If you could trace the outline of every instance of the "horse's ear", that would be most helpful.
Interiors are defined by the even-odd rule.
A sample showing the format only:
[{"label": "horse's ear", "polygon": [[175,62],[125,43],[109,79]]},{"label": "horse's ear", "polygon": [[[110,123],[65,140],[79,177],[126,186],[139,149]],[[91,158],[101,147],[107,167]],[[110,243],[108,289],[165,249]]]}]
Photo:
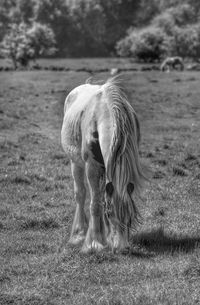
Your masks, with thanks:
[{"label": "horse's ear", "polygon": [[130,182],[131,183],[128,183],[127,187],[127,191],[130,196],[131,196],[134,190],[134,184]]},{"label": "horse's ear", "polygon": [[109,197],[111,197],[113,193],[114,189],[112,182],[108,182],[106,185],[106,192]]}]

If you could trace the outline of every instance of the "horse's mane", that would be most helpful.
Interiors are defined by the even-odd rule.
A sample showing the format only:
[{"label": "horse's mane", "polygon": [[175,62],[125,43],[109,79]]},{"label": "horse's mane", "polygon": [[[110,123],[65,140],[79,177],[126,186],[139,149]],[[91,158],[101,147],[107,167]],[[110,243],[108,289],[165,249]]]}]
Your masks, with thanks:
[{"label": "horse's mane", "polygon": [[106,166],[107,178],[108,180],[113,182],[116,196],[115,201],[118,217],[121,221],[128,215],[130,219],[138,220],[138,212],[132,198],[127,194],[127,186],[130,182],[134,184],[134,190],[138,193],[140,191],[144,177],[140,164],[138,147],[140,139],[140,128],[137,116],[135,112],[129,103],[125,94],[116,81],[116,79],[110,79],[103,85],[111,111],[113,123],[113,134],[110,147],[110,152]]}]

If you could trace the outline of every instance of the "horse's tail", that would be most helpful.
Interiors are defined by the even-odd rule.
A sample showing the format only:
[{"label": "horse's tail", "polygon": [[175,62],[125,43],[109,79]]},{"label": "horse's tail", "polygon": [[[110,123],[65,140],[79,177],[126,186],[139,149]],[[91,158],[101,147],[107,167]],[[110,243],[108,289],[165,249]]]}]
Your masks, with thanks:
[{"label": "horse's tail", "polygon": [[107,180],[112,182],[115,190],[115,202],[117,209],[117,214],[121,222],[123,222],[128,213],[130,221],[133,218],[137,219],[138,212],[133,200],[128,190],[130,183],[134,186],[134,190],[138,193],[140,192],[145,176],[144,176],[140,162],[139,153],[140,129],[139,121],[137,116],[130,104],[129,104],[125,95],[119,87],[111,80],[104,85],[107,98],[109,102],[113,123],[113,130],[110,148],[110,152],[106,165],[105,163],[106,169]]}]

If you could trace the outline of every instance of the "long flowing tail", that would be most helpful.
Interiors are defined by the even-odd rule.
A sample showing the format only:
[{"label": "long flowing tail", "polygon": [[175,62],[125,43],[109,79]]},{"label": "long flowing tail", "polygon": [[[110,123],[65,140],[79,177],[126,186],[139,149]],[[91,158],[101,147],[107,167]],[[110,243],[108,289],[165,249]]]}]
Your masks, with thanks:
[{"label": "long flowing tail", "polygon": [[143,184],[143,180],[145,179],[140,163],[139,152],[140,130],[139,121],[135,112],[131,106],[122,90],[111,80],[104,85],[107,98],[110,105],[113,123],[113,133],[110,146],[110,152],[107,164],[105,164],[106,168],[107,179],[112,182],[115,190],[115,196],[114,200],[118,217],[120,222],[125,223],[125,219],[129,219],[130,226],[137,220],[139,214],[134,202],[129,193],[127,188],[131,182],[134,186],[135,193],[139,193]]},{"label": "long flowing tail", "polygon": [[105,88],[106,93],[110,102],[112,116],[113,122],[113,134],[110,147],[110,154],[106,166],[108,179],[111,181],[115,180],[123,183],[119,183],[120,190],[122,188],[125,182],[133,182],[136,190],[140,190],[143,183],[142,182],[145,177],[142,171],[139,155],[140,129],[139,121],[137,116],[134,110],[129,103],[125,95],[121,89],[111,80],[106,83]]}]

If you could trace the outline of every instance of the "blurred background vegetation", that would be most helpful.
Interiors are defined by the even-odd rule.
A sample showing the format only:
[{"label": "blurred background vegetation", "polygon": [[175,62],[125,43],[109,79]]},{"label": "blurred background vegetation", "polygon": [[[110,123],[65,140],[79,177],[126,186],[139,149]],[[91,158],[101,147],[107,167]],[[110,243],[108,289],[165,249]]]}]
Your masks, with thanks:
[{"label": "blurred background vegetation", "polygon": [[164,57],[168,55],[178,55],[184,58],[190,58],[197,61],[200,57],[200,0],[194,0],[101,0],[0,0],[0,31],[1,57],[7,57],[11,58],[15,67],[19,64],[26,66],[30,60],[33,60],[39,57],[100,57],[117,56],[132,57],[138,61],[148,62],[159,61]]}]

